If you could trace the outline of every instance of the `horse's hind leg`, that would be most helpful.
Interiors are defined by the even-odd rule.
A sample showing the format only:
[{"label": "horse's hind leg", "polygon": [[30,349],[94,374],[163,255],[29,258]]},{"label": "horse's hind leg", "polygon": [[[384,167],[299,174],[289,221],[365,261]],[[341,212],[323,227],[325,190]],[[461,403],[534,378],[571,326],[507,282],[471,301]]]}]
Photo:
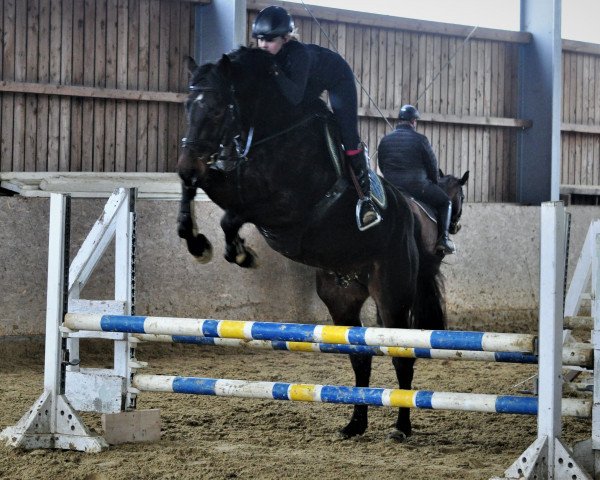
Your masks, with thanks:
[{"label": "horse's hind leg", "polygon": [[244,241],[239,235],[239,231],[245,222],[238,215],[226,210],[221,219],[220,224],[225,236],[225,252],[224,256],[227,261],[238,265],[244,268],[257,268],[257,254],[249,247],[245,246]]},{"label": "horse's hind leg", "polygon": [[[412,388],[412,382],[414,374],[414,368],[415,358],[404,358],[394,357],[392,360],[400,389],[409,390]],[[401,442],[403,441],[412,434],[412,427],[410,419],[410,408],[399,408],[398,415],[395,426],[395,430],[388,435],[388,438]]]},{"label": "horse's hind leg", "polygon": [[[351,282],[346,288],[337,284],[335,275],[324,271],[317,271],[317,293],[326,305],[331,315],[335,325],[360,326],[360,312],[363,304],[368,297],[368,289],[356,281]],[[339,432],[342,438],[350,438],[354,436],[363,434],[366,430],[368,425],[368,405],[355,405],[350,422]],[[355,386],[360,387],[369,387],[372,359],[371,355],[349,355],[355,376]]]},{"label": "horse's hind leg", "polygon": [[[404,264],[406,270],[402,271],[402,268],[376,268],[372,276],[369,290],[377,306],[379,319],[383,327],[390,328],[408,328],[410,311],[415,295],[415,287],[414,282],[410,281],[414,272],[409,265]],[[394,357],[392,361],[400,389],[407,390],[411,389],[414,371],[415,358],[406,358]],[[387,437],[397,441],[404,441],[412,432],[409,408],[399,408],[395,429]]]},{"label": "horse's hind leg", "polygon": [[196,194],[196,188],[187,186],[182,184],[182,197],[180,202],[180,206],[178,218],[178,233],[179,237],[185,240],[187,245],[188,250],[195,258],[200,263],[206,263],[210,261],[212,257],[212,246],[206,237],[202,234],[197,234],[196,230],[192,208],[193,204],[193,200]]}]

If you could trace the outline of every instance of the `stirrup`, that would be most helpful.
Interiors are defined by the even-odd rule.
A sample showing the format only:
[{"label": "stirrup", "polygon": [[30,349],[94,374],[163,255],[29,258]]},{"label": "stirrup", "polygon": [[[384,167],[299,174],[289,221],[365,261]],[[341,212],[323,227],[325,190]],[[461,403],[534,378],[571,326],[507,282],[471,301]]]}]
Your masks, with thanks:
[{"label": "stirrup", "polygon": [[[379,213],[376,208],[373,204],[370,198],[365,197],[358,200],[356,206],[356,217],[357,227],[360,231],[364,231],[377,225],[382,222],[382,217]],[[363,206],[366,203],[370,204],[371,208],[368,210],[373,213],[375,217],[373,220],[365,224],[363,221],[361,213]]]}]

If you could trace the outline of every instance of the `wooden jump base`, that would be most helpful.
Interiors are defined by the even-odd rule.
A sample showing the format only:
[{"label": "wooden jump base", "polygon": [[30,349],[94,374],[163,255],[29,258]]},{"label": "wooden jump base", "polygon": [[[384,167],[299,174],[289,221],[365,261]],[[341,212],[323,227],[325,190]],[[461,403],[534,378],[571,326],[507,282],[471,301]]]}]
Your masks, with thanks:
[{"label": "wooden jump base", "polygon": [[[508,413],[538,413],[538,438],[505,473],[505,478],[564,478],[591,479],[560,441],[561,415],[564,410],[583,417],[592,412],[593,438],[598,439],[595,416],[600,404],[595,397],[593,403],[561,399],[562,305],[563,275],[556,266],[564,265],[565,237],[565,212],[561,202],[541,204],[540,311],[539,336],[539,397],[527,397],[348,387],[143,375],[136,373],[143,365],[135,359],[136,335],[184,335],[226,340],[308,342],[318,344],[377,347],[384,348],[403,347],[503,352],[535,353],[536,336],[474,332],[396,330],[201,319],[181,319],[135,316],[133,310],[134,280],[135,192],[121,189],[111,196],[100,220],[95,224],[69,269],[69,220],[70,198],[61,194],[51,194],[44,386],[44,393],[16,425],[1,432],[0,437],[17,448],[58,448],[97,452],[108,447],[103,438],[90,433],[76,411],[112,412],[135,408],[136,395],[141,391],[177,391],[183,393],[238,396],[357,404],[363,402],[420,408],[445,408]],[[79,300],[79,293],[104,250],[115,235],[115,301]],[[115,345],[115,369],[79,369],[78,340],[85,337],[110,339]],[[600,465],[597,444],[591,445],[579,456],[589,463]],[[600,234],[597,243],[594,272],[600,272]],[[600,274],[593,275],[594,291],[600,292]],[[592,307],[598,323],[600,309],[599,304]],[[593,367],[600,369],[597,354]]]}]

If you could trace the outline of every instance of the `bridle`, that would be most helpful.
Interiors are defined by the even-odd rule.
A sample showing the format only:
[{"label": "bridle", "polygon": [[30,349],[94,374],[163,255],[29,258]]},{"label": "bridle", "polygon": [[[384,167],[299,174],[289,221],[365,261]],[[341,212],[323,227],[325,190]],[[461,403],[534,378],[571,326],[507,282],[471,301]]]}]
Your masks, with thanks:
[{"label": "bridle", "polygon": [[[231,150],[231,146],[234,145],[237,154],[239,154],[239,145],[237,141],[241,129],[239,121],[239,108],[235,99],[233,85],[230,89],[229,101],[225,109],[224,118],[219,127],[216,138],[219,138],[217,150],[209,155],[209,160],[207,163],[210,165],[217,161],[225,149]],[[207,140],[190,139],[184,136],[181,140],[181,148],[188,148],[194,150],[204,149],[209,150],[214,147],[215,141]],[[207,92],[218,92],[219,89],[212,87],[206,87],[193,85],[188,88],[192,92],[199,92],[203,94]]]}]

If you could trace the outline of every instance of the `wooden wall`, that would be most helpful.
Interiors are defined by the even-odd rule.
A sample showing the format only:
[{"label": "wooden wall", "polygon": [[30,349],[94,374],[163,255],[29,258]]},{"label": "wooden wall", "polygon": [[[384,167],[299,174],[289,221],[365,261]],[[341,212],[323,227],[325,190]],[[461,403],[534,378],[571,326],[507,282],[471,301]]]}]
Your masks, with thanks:
[{"label": "wooden wall", "polygon": [[183,118],[179,96],[169,93],[185,91],[187,76],[183,70],[182,55],[190,53],[194,37],[194,5],[188,2],[177,0],[0,0],[0,27],[2,34],[0,53],[0,171],[141,171],[156,172],[173,171],[177,156],[178,140],[182,136]]},{"label": "wooden wall", "polygon": [[561,139],[562,153],[562,169],[561,176],[563,184],[576,185],[600,186],[600,45],[591,45],[578,42],[563,42],[563,119]]},{"label": "wooden wall", "polygon": [[[182,61],[183,56],[194,52],[194,7],[203,0],[0,0],[0,171],[52,171],[163,172],[174,171],[184,120],[180,103],[184,97],[187,77]],[[416,104],[423,116],[418,129],[429,137],[443,170],[460,176],[467,168],[472,172],[466,195],[469,202],[514,202],[516,195],[516,147],[518,130],[527,126],[527,119],[517,119],[517,65],[520,46],[530,41],[529,34],[467,27],[314,7],[323,32],[301,5],[261,0],[247,0],[249,28],[258,10],[268,4],[284,4],[295,17],[301,40],[336,48],[346,58],[365,89],[359,92],[360,132],[375,159],[379,139],[393,128],[398,110],[405,103]],[[565,41],[563,83],[562,184],[600,185],[600,85],[596,79],[600,70],[600,47]]]}]

